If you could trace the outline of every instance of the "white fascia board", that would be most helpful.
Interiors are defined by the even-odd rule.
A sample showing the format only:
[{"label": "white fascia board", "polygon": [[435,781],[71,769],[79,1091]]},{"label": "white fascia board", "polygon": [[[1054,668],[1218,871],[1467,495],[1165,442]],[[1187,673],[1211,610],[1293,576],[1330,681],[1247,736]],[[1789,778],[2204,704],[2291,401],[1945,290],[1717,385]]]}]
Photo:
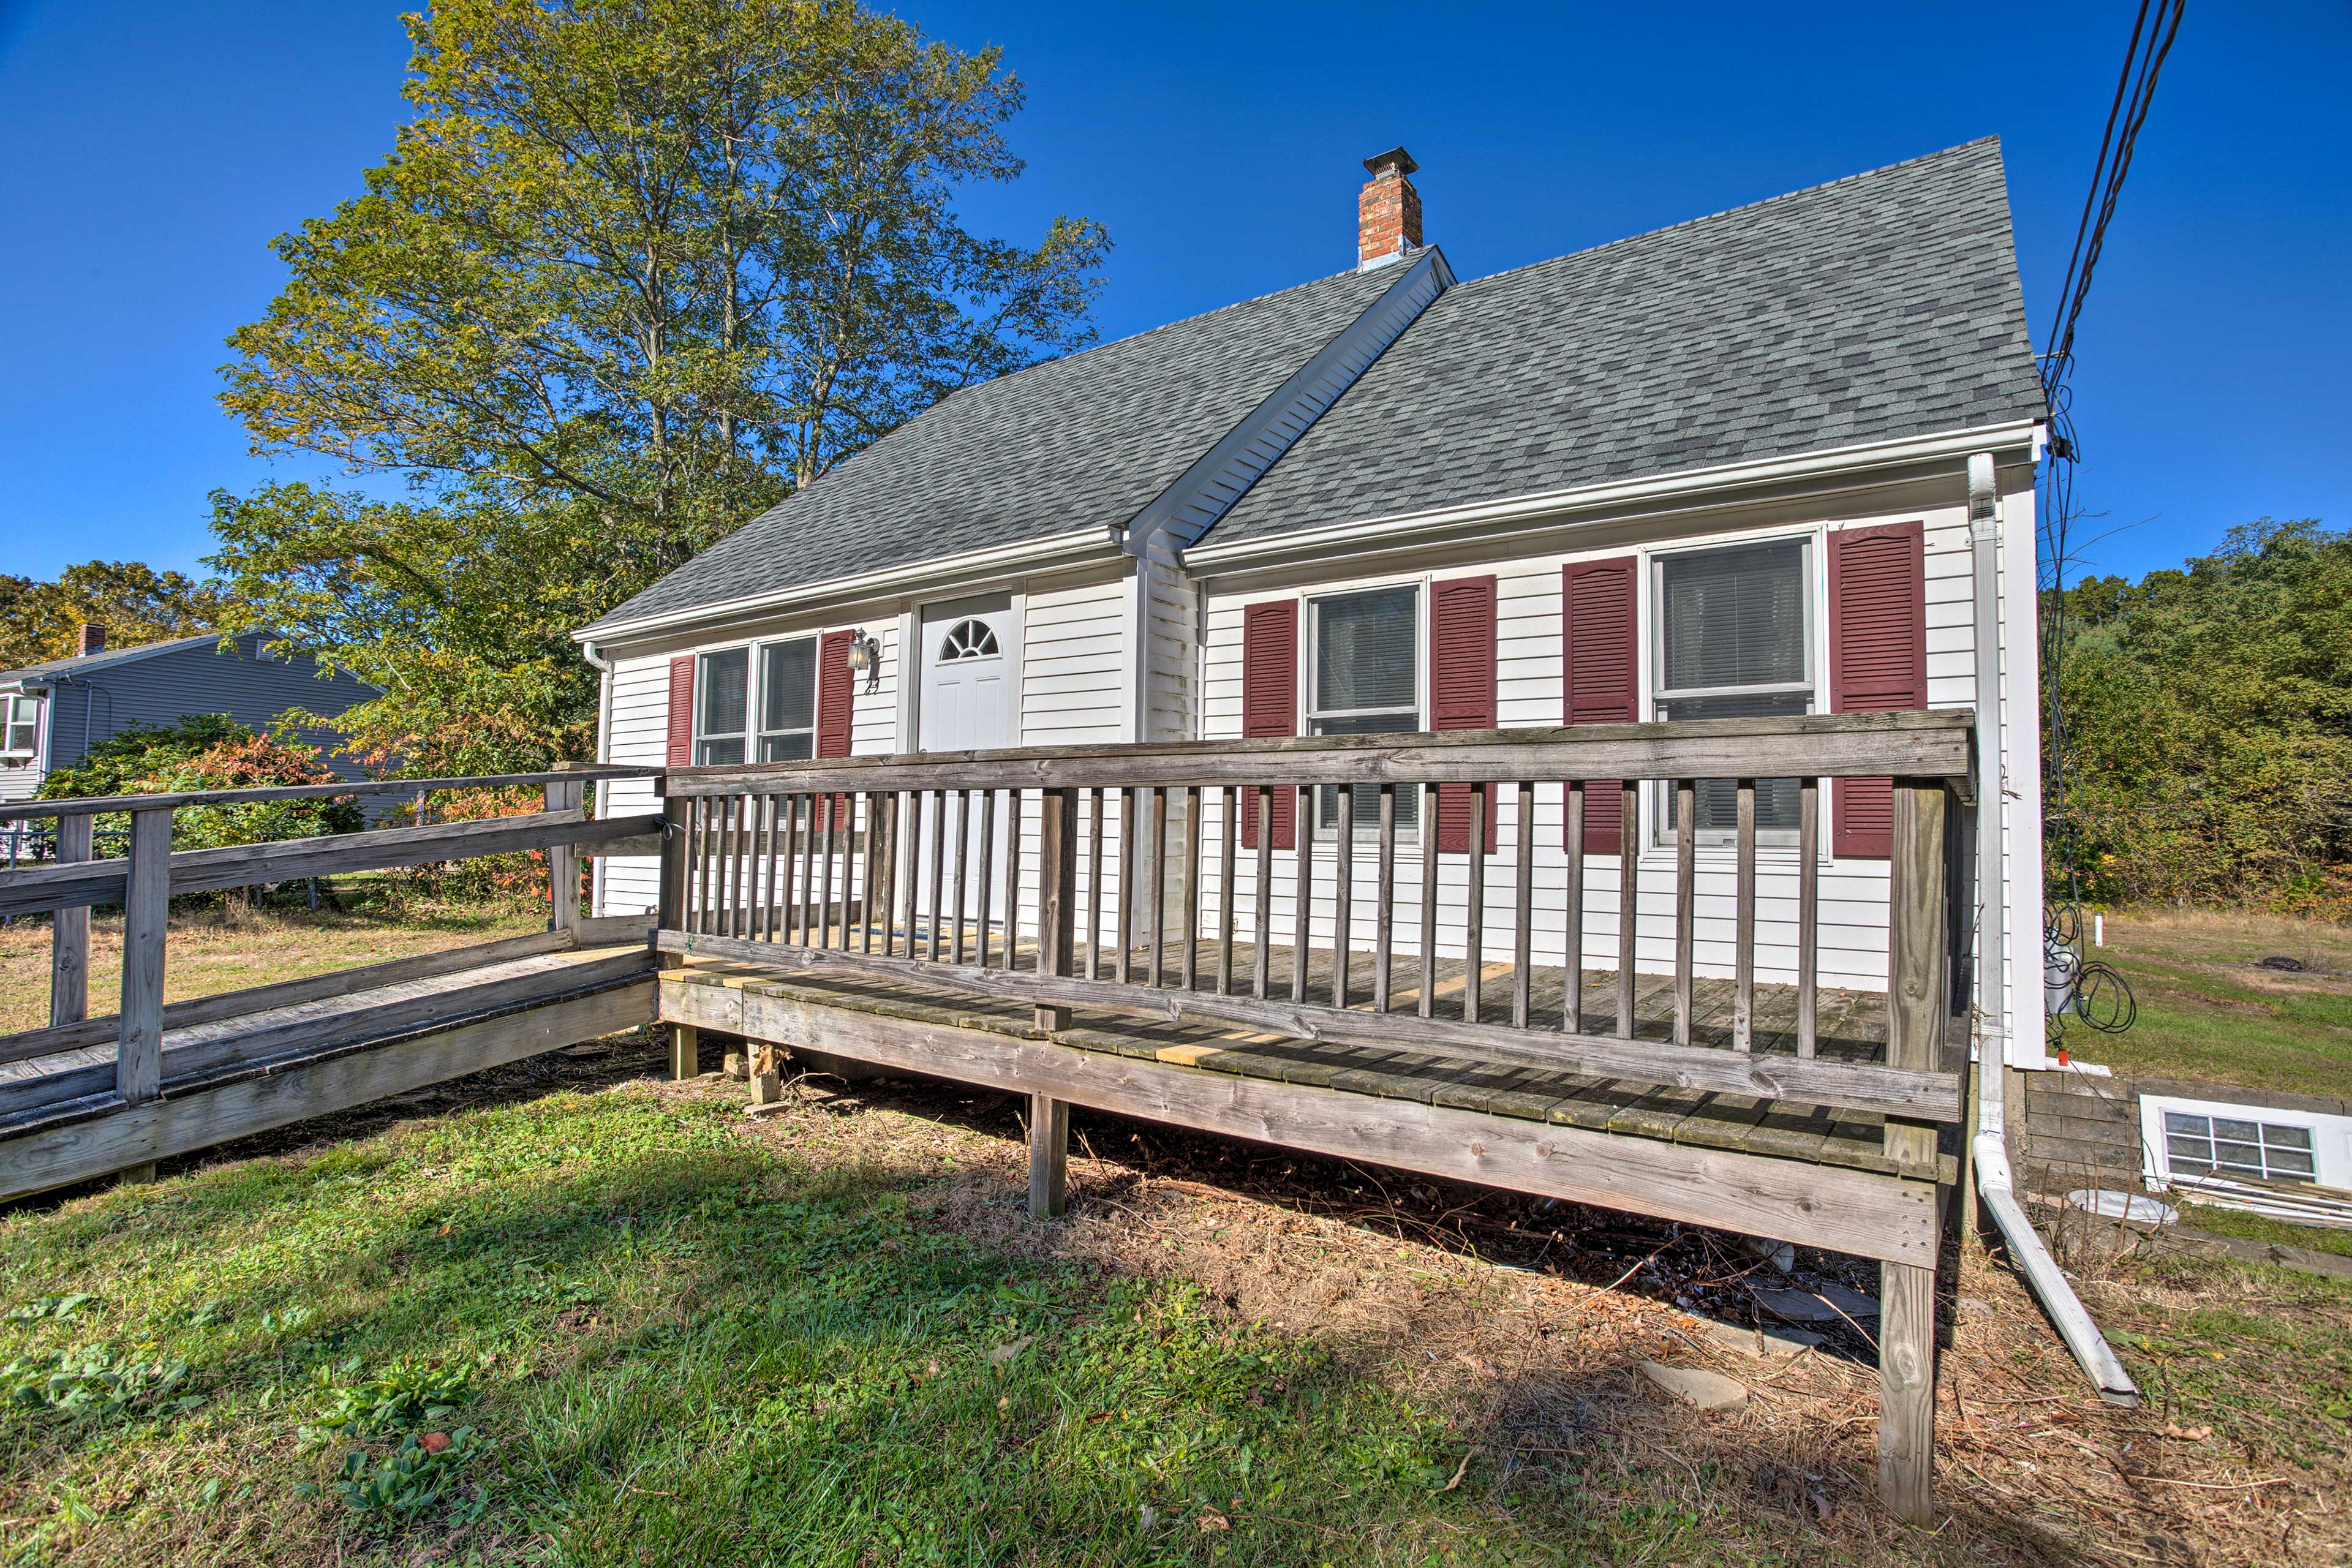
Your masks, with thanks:
[{"label": "white fascia board", "polygon": [[837,603],[947,588],[964,594],[986,589],[1001,580],[1046,567],[1118,559],[1121,552],[1097,526],[1086,530],[887,568],[876,572],[812,583],[766,594],[704,605],[623,623],[575,629],[571,635],[575,643],[610,644],[669,632]]},{"label": "white fascia board", "polygon": [[1875,473],[1943,460],[1964,460],[1970,453],[2030,448],[2041,427],[2038,421],[2019,421],[1787,457],[1361,521],[1257,539],[1193,546],[1181,553],[1187,569],[1202,576],[1275,563],[1284,559],[1414,544],[1474,531],[1482,538],[1601,519],[1662,505],[1683,507],[1734,500],[1743,489],[1818,481],[1843,485]]}]

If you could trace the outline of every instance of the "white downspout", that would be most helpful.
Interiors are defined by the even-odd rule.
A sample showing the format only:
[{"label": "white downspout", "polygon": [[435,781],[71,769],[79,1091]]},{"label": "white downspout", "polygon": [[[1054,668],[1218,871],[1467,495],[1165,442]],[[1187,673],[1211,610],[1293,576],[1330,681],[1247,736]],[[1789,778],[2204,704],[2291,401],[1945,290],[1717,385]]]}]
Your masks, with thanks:
[{"label": "white downspout", "polygon": [[[609,763],[611,716],[614,681],[611,659],[604,656],[592,640],[579,644],[583,658],[600,672],[600,684],[595,760],[599,764]],[[599,854],[592,862],[592,912],[599,916],[606,912],[606,879],[609,858]],[[600,795],[599,805],[603,809],[604,803]]]},{"label": "white downspout", "polygon": [[1977,1187],[2018,1267],[2103,1401],[2123,1405],[2139,1405],[2139,1392],[2049,1253],[2017,1199],[2005,1136],[2004,1076],[2007,1065],[2009,971],[2005,937],[2002,821],[2005,785],[2001,736],[1998,577],[1999,519],[1994,458],[1980,452],[1967,459],[1968,495],[1973,571],[1979,782],[1977,837],[1979,1084],[1977,1119],[1971,1146]]}]

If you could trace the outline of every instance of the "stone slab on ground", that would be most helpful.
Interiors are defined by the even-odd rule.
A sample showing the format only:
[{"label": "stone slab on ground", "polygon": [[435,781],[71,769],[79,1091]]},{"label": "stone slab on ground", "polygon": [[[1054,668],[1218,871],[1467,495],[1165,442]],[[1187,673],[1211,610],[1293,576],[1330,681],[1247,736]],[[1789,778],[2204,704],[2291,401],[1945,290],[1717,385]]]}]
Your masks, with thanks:
[{"label": "stone slab on ground", "polygon": [[1768,1312],[1787,1321],[1829,1323],[1878,1317],[1881,1310],[1878,1300],[1833,1283],[1825,1283],[1816,1289],[1762,1289],[1753,1292],[1759,1306]]},{"label": "stone slab on ground", "polygon": [[1715,1348],[1753,1357],[1794,1355],[1817,1347],[1826,1342],[1822,1335],[1794,1329],[1770,1330],[1756,1329],[1704,1319],[1694,1320],[1705,1342]]},{"label": "stone slab on ground", "polygon": [[1699,1369],[1671,1366],[1654,1362],[1643,1362],[1640,1371],[1648,1382],[1676,1399],[1701,1411],[1718,1412],[1746,1407],[1750,1394],[1743,1384],[1727,1376]]}]

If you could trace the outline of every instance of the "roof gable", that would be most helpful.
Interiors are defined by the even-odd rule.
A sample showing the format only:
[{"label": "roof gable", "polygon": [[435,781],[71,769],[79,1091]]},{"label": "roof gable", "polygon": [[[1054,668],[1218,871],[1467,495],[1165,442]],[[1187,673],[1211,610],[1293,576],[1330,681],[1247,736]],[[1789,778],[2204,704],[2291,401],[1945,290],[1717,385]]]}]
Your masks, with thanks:
[{"label": "roof gable", "polygon": [[1998,142],[1990,139],[1449,289],[1207,534],[1213,545],[1359,521],[2038,416],[2043,410],[2016,272]]}]

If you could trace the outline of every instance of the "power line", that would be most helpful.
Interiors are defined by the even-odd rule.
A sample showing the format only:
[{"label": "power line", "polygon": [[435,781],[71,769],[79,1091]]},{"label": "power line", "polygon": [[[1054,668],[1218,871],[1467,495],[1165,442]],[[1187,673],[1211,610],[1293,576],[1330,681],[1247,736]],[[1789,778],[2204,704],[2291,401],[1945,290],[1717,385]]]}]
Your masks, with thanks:
[{"label": "power line", "polygon": [[[2158,79],[2182,20],[2186,0],[2140,0],[2039,368],[2050,420],[2050,445],[2042,479],[2040,583],[2049,611],[2042,618],[2041,662],[2048,730],[2043,782],[2045,844],[2065,865],[2066,892],[2045,915],[2045,948],[2053,969],[2066,971],[2073,1011],[2102,1032],[2120,1032],[2136,1014],[2126,984],[2100,964],[2102,1005],[2085,1007],[2090,993],[2074,983],[2089,973],[2079,960],[2080,904],[2075,825],[2067,788],[2068,732],[2062,688],[2066,632],[2063,592],[2069,566],[2069,525],[2077,516],[2073,483],[2080,451],[2072,417],[2071,387],[2076,329]],[[2063,1012],[2053,1019],[2053,1039],[2063,1037]]]}]

